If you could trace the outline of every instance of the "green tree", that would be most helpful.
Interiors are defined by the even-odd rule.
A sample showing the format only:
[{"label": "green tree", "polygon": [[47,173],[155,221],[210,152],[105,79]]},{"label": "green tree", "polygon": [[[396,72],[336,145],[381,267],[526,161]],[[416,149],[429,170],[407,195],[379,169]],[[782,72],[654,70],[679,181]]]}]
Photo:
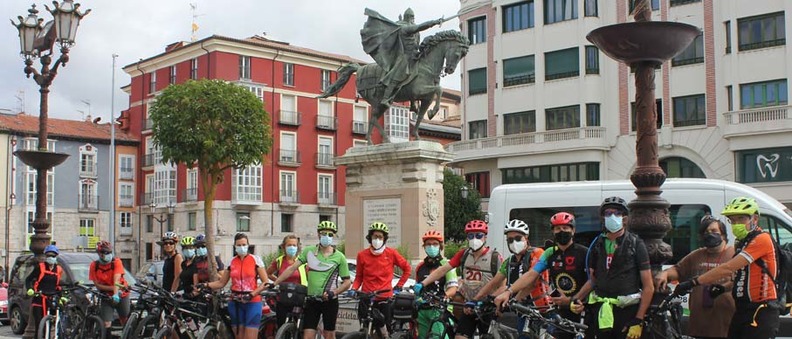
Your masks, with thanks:
[{"label": "green tree", "polygon": [[[480,203],[481,198],[479,192],[468,185],[462,176],[456,175],[450,169],[445,169],[444,174],[443,188],[444,192],[444,212],[445,210],[444,225],[445,236],[447,240],[465,241],[464,226],[468,221],[475,219],[483,219]],[[468,186],[468,195],[466,199],[462,198],[462,186]]]},{"label": "green tree", "polygon": [[261,100],[249,91],[239,86],[219,80],[202,79],[169,86],[161,93],[151,107],[149,113],[153,123],[153,140],[161,152],[163,163],[184,163],[189,168],[197,167],[200,181],[204,195],[205,230],[210,262],[211,276],[216,277],[216,266],[214,252],[214,236],[216,232],[212,214],[217,185],[223,182],[226,172],[230,169],[242,168],[261,163],[264,155],[270,152],[272,141],[269,115],[264,109]]}]

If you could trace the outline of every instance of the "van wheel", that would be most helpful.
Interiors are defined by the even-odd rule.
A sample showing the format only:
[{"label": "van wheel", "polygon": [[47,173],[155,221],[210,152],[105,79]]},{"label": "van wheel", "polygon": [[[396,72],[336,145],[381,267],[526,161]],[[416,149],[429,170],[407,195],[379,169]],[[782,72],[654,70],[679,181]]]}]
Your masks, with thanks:
[{"label": "van wheel", "polygon": [[18,306],[13,306],[11,310],[9,318],[11,327],[13,333],[19,335],[24,333],[27,323],[27,319],[25,319]]}]

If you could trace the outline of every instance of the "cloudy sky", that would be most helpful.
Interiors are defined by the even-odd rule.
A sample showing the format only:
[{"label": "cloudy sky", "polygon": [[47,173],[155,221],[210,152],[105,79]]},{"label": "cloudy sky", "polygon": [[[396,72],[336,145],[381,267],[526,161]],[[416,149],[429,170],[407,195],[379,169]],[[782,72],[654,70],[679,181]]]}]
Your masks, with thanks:
[{"label": "cloudy sky", "polygon": [[[359,33],[365,20],[363,9],[369,7],[394,20],[408,7],[414,8],[418,22],[456,14],[459,9],[459,0],[214,0],[76,0],[85,8],[93,10],[81,23],[76,38],[77,43],[71,50],[70,61],[65,68],[61,68],[50,89],[49,114],[53,118],[79,119],[90,110],[93,117],[101,116],[105,122],[110,118],[111,94],[115,94],[115,114],[128,107],[128,95],[117,89],[128,84],[131,79],[120,69],[124,66],[163,52],[166,45],[181,40],[189,42],[193,17],[190,3],[197,4],[198,40],[214,34],[242,38],[266,32],[268,37],[296,45],[329,52],[344,54],[364,60],[372,60],[362,50]],[[0,78],[0,109],[23,110],[38,116],[39,106],[38,87],[32,79],[25,78],[23,61],[19,54],[19,41],[17,29],[6,21],[0,28]],[[20,0],[1,0],[0,5],[0,19],[15,19],[20,15],[26,16],[31,4],[35,2],[42,18],[51,21],[51,16],[42,6],[52,1]],[[458,73],[443,79],[443,86],[456,89],[460,88]],[[459,20],[450,20],[441,27],[428,30],[423,36],[439,30],[459,28]],[[112,56],[118,54],[115,71],[115,91],[112,85]]]}]

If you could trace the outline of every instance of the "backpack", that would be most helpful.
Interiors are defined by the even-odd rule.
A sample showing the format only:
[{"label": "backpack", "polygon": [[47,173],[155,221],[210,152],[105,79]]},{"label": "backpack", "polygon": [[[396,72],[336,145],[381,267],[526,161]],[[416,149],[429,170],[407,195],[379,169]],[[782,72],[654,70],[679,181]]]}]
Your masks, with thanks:
[{"label": "backpack", "polygon": [[[491,263],[490,272],[494,278],[495,274],[496,275],[500,267],[498,258],[499,259],[500,255],[496,249],[492,249],[491,254],[490,265]],[[470,248],[466,248],[461,258],[460,265],[460,277],[464,277],[465,264],[467,259],[472,251]]]},{"label": "backpack", "polygon": [[[787,302],[792,302],[792,244],[788,243],[783,246],[779,245],[770,235],[776,257],[776,264],[777,268],[776,277],[773,281],[775,283],[777,298],[776,300],[768,303],[768,305],[779,310],[781,315],[789,314],[790,308]],[[756,262],[765,274],[772,277],[766,264],[763,259],[757,259]],[[756,232],[745,239],[745,245],[754,238],[763,232]]]}]

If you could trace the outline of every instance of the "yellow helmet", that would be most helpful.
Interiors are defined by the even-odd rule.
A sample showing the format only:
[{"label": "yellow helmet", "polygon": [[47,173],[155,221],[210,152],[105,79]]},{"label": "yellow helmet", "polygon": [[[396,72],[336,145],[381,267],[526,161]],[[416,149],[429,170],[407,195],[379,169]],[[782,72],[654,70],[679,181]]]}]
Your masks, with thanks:
[{"label": "yellow helmet", "polygon": [[181,246],[194,246],[195,244],[195,238],[190,236],[185,236],[185,237],[181,239],[180,244],[181,242]]},{"label": "yellow helmet", "polygon": [[740,215],[750,215],[759,214],[759,208],[758,204],[754,198],[742,197],[738,197],[731,200],[724,208],[721,213],[723,216]]}]

